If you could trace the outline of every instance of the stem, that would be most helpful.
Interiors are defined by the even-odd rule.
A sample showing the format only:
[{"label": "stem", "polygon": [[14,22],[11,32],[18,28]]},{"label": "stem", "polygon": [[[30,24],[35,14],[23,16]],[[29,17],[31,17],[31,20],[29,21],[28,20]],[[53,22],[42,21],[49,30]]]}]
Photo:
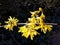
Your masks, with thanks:
[{"label": "stem", "polygon": [[[48,25],[48,24],[53,25],[57,25],[57,23],[44,23]],[[25,25],[29,23],[27,23],[18,23],[18,25]],[[1,26],[0,24],[0,28],[3,27],[5,26],[3,25]],[[37,23],[35,24],[39,24],[41,23]]]}]

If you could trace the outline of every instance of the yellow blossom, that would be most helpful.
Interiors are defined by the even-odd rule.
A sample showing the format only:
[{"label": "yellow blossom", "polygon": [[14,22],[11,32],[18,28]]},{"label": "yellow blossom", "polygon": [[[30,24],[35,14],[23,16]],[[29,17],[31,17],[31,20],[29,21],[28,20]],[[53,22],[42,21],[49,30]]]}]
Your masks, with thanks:
[{"label": "yellow blossom", "polygon": [[16,27],[19,20],[17,18],[16,20],[14,16],[12,19],[11,15],[8,19],[9,20],[4,22],[7,24],[3,27],[10,30],[13,30],[13,28],[15,25]]},{"label": "yellow blossom", "polygon": [[32,41],[35,34],[35,37],[38,33],[39,35],[41,34],[36,31],[31,29],[29,32],[30,32],[30,36]]},{"label": "yellow blossom", "polygon": [[31,17],[38,16],[37,14],[40,12],[38,11],[31,12],[30,10],[31,15],[32,13]]},{"label": "yellow blossom", "polygon": [[49,33],[51,31],[53,26],[51,25],[45,25],[41,28],[41,32],[42,30],[45,35],[48,29]]},{"label": "yellow blossom", "polygon": [[40,17],[37,17],[38,23],[40,23],[38,26],[39,28],[40,26],[41,32],[42,30],[45,35],[48,29],[49,33],[51,31],[53,26],[51,25],[49,25],[45,24],[44,19],[45,19],[45,15],[42,13]]},{"label": "yellow blossom", "polygon": [[45,15],[42,13],[40,17],[40,22],[41,32],[42,30],[45,35],[48,29],[48,31],[51,31],[52,29],[52,25],[49,25],[45,24],[44,19],[45,19]]},{"label": "yellow blossom", "polygon": [[21,35],[27,38],[30,36],[31,40],[33,40],[34,36],[35,35],[40,34],[38,32],[33,29],[35,28],[32,28],[28,26],[29,27],[24,26],[20,27],[18,32],[24,33]]},{"label": "yellow blossom", "polygon": [[[42,30],[45,35],[48,29],[48,31],[51,31],[53,26],[51,25],[49,25],[45,24],[44,20],[45,18],[45,14],[44,16],[42,8],[39,8],[39,12],[41,12],[41,16],[37,16],[34,18],[33,18],[34,16],[29,19],[30,21],[35,23],[39,23],[37,27],[35,24],[35,26],[32,24],[34,27],[34,29],[39,30],[37,29],[41,29],[41,32]],[[38,14],[36,13],[35,12],[34,10],[34,13],[35,14]],[[31,20],[32,18],[34,19],[36,20]]]}]

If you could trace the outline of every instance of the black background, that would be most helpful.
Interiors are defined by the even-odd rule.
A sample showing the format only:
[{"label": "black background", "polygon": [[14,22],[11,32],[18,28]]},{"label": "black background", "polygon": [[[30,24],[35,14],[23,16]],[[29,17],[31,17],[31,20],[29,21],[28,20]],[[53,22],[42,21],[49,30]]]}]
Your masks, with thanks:
[{"label": "black background", "polygon": [[18,27],[14,27],[13,31],[11,31],[7,30],[2,27],[1,29],[0,27],[0,45],[60,45],[60,30],[59,32],[60,28],[60,1],[58,0],[0,0],[0,23],[3,23],[0,25],[4,25],[4,21],[8,20],[9,16],[15,17],[20,20],[18,21],[21,22],[26,22],[29,17],[31,16],[30,11],[34,11],[39,9],[39,7],[42,7],[45,15],[46,17],[45,22],[50,23],[56,23],[58,24],[53,26],[53,30],[50,32],[46,32],[48,33],[44,35],[41,31],[41,35],[39,36],[40,35],[35,36],[33,41],[31,40],[29,39],[31,38],[26,39],[26,38],[21,36],[21,33],[18,33],[18,29],[19,31]]}]

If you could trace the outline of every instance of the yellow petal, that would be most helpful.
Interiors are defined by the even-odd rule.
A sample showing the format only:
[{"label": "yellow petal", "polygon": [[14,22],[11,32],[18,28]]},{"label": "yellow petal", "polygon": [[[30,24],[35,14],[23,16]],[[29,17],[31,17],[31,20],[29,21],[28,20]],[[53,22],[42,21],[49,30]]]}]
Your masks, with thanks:
[{"label": "yellow petal", "polygon": [[39,11],[43,11],[42,8],[39,8]]}]

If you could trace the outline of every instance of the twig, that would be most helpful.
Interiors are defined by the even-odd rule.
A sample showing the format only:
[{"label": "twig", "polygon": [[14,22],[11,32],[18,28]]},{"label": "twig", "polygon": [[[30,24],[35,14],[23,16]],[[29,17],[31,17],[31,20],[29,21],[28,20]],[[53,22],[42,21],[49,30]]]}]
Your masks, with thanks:
[{"label": "twig", "polygon": [[[48,25],[48,24],[51,25],[57,25],[57,23],[44,23]],[[27,23],[18,23],[18,25],[25,25],[29,23]],[[1,26],[0,24],[0,28],[3,27],[5,26],[3,25]],[[37,23],[35,24],[39,24],[41,23]]]}]

